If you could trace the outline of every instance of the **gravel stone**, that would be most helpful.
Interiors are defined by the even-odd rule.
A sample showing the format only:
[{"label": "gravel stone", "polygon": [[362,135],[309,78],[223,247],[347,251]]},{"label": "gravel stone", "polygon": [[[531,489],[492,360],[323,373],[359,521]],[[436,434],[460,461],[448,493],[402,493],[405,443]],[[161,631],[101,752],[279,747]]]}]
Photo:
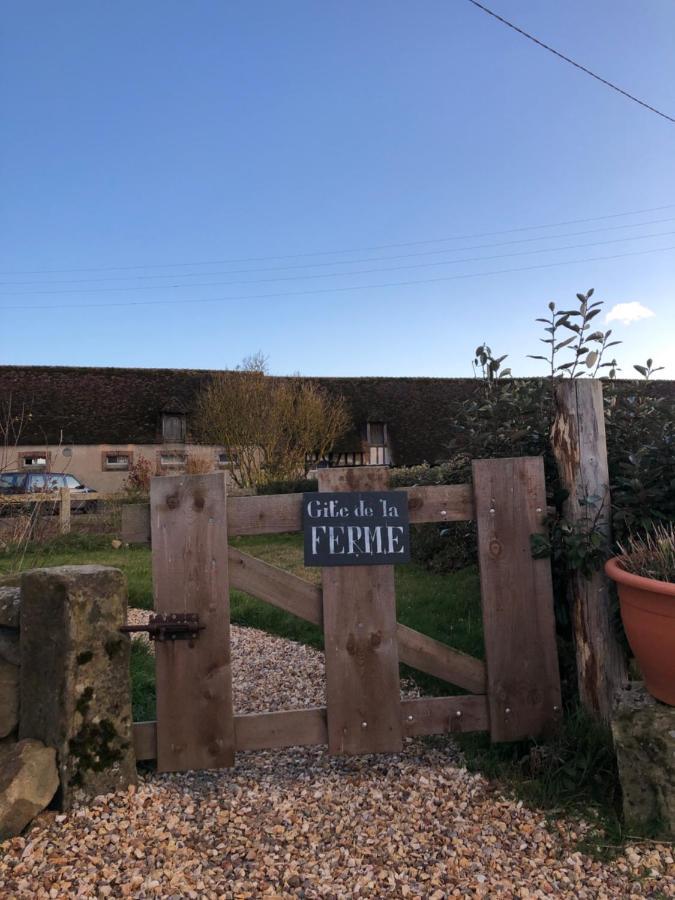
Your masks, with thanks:
[{"label": "gravel stone", "polygon": [[[575,849],[593,825],[576,821],[547,821],[542,813],[501,795],[481,776],[467,773],[451,740],[406,740],[403,753],[358,757],[328,757],[324,747],[238,753],[235,769],[174,775],[143,774],[138,788],[96,798],[90,805],[63,815],[42,813],[26,835],[9,840],[0,851],[0,895],[14,898],[145,897],[237,900],[268,897],[343,900],[355,897],[444,899],[453,897],[560,898],[567,900],[675,897],[675,870],[672,847],[664,844],[634,844],[610,863],[599,862]],[[319,651],[251,629],[232,626],[235,708],[240,712],[323,704],[323,657]]]}]

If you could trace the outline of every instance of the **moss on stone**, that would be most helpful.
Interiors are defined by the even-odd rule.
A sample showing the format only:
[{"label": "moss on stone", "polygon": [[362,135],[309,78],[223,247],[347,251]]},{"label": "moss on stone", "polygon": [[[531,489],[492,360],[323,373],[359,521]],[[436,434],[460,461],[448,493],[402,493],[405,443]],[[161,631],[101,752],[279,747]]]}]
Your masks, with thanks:
[{"label": "moss on stone", "polygon": [[82,785],[87,771],[100,772],[123,760],[124,752],[130,744],[120,739],[113,724],[109,719],[103,719],[99,722],[90,722],[84,723],[76,735],[69,742],[69,750],[72,758],[76,763],[76,769],[71,780],[74,785]]},{"label": "moss on stone", "polygon": [[94,695],[93,687],[87,686],[76,702],[76,709],[81,715],[85,715]]}]

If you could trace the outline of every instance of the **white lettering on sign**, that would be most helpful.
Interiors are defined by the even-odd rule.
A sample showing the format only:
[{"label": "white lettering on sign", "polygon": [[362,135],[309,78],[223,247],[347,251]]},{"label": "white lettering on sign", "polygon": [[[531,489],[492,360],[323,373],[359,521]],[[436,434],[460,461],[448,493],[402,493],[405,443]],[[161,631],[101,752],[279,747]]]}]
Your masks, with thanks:
[{"label": "white lettering on sign", "polygon": [[311,546],[314,554],[327,550],[331,555],[340,555],[344,554],[355,555],[376,553],[394,555],[406,552],[403,543],[405,530],[403,526],[380,525],[372,527],[366,527],[341,525],[311,525]]}]

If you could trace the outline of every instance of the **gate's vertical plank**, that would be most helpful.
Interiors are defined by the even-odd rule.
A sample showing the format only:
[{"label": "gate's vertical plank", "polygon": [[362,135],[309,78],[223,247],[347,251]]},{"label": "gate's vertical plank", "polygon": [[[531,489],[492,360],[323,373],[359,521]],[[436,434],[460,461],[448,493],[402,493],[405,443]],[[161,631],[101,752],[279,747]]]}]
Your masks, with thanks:
[{"label": "gate's vertical plank", "polygon": [[473,461],[474,494],[475,498],[491,735],[492,741],[508,741],[538,736],[559,718],[561,702],[550,563],[548,559],[532,559],[530,536],[535,533],[545,533],[546,500],[543,461],[540,457],[481,460]]},{"label": "gate's vertical plank", "polygon": [[[328,736],[330,754],[381,752],[396,752],[402,750],[402,734],[394,574],[392,565],[322,568]],[[319,489],[324,492],[386,490],[388,486],[388,470],[382,466],[362,469],[348,468],[319,470]]]},{"label": "gate's vertical plank", "polygon": [[167,772],[233,766],[235,744],[231,685],[226,484],[223,472],[206,475],[153,477],[151,484],[152,561],[155,607],[157,613],[185,612],[198,613],[204,628],[193,646],[186,640],[156,642],[158,770]]}]

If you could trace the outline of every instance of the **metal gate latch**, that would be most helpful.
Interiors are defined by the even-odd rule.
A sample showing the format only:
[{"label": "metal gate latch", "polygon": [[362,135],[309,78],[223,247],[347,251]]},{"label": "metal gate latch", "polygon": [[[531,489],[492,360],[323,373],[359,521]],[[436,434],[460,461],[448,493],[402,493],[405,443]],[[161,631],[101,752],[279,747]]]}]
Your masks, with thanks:
[{"label": "metal gate latch", "polygon": [[172,613],[168,614],[152,614],[147,625],[124,625],[119,630],[126,634],[147,632],[151,641],[193,640],[198,638],[200,630],[204,630],[205,626],[199,624],[199,615],[195,613]]}]

